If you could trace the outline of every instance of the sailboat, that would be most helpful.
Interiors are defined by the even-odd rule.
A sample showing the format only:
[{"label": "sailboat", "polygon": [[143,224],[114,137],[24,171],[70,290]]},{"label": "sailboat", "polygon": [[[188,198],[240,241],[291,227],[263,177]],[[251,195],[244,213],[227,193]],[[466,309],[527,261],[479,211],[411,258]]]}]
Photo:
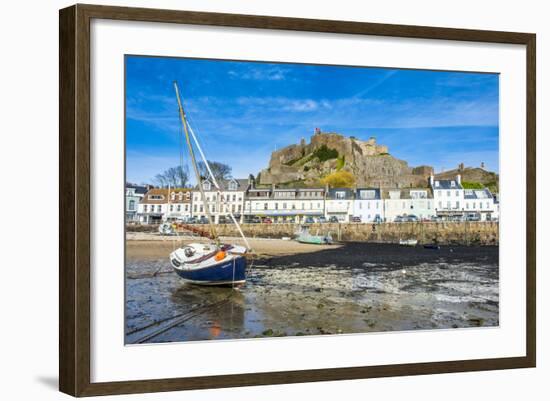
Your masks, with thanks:
[{"label": "sailboat", "polygon": [[194,132],[188,122],[180,98],[177,82],[173,82],[178,104],[179,112],[187,146],[199,189],[201,193],[201,198],[207,214],[210,227],[210,235],[211,243],[191,243],[175,250],[169,256],[171,264],[177,274],[185,281],[193,284],[206,285],[239,285],[245,283],[247,262],[246,255],[252,250],[239,224],[230,211],[229,215],[247,246],[232,244],[221,244],[215,228],[210,208],[203,189],[202,178],[199,172],[191,139],[192,138],[205,166],[211,181],[214,185],[218,192],[218,199],[221,199],[221,189],[211,169]]}]

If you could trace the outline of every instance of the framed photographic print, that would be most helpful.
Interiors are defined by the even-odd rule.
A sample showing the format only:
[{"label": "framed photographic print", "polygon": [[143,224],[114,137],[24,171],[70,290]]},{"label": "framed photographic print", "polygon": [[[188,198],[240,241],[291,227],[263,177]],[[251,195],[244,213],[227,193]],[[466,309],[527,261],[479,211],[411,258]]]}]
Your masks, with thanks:
[{"label": "framed photographic print", "polygon": [[536,361],[535,268],[535,34],[85,5],[76,5],[60,11],[60,391],[76,396],[84,396],[533,367]]}]

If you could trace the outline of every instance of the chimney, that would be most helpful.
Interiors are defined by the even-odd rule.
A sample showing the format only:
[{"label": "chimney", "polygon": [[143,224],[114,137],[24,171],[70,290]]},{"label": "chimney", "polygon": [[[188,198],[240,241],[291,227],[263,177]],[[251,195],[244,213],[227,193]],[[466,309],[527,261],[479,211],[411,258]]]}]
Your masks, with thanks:
[{"label": "chimney", "polygon": [[461,185],[461,176],[459,173],[456,177],[456,180],[459,185]]},{"label": "chimney", "polygon": [[429,181],[430,187],[433,187],[434,183],[434,176],[432,173],[429,178]]}]

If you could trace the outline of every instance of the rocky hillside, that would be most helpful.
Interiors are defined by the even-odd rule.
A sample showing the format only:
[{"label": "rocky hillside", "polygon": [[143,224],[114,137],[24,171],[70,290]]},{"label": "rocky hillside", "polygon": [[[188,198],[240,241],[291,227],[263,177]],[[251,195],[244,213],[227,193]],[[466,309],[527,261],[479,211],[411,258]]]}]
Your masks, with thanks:
[{"label": "rocky hillside", "polygon": [[355,177],[355,184],[359,186],[386,187],[394,187],[427,186],[429,175],[433,173],[433,168],[429,166],[410,167],[407,162],[396,158],[391,155],[387,146],[377,144],[375,138],[364,141],[334,133],[325,133],[317,132],[311,138],[308,144],[304,139],[298,144],[288,146],[272,153],[268,168],[261,171],[259,175],[259,185],[293,186],[320,185],[322,180],[329,175],[339,171],[347,171]]},{"label": "rocky hillside", "polygon": [[446,171],[436,174],[435,177],[439,179],[450,179],[456,177],[459,173],[461,176],[461,180],[465,188],[477,188],[481,186],[489,188],[493,193],[499,193],[499,178],[498,174],[486,170],[483,168],[464,167],[462,164],[459,168]]}]

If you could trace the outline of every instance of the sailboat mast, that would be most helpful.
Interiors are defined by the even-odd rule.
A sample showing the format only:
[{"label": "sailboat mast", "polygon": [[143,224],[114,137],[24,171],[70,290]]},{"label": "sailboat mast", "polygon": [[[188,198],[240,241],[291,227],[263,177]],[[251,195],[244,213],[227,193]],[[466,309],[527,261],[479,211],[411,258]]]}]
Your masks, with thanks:
[{"label": "sailboat mast", "polygon": [[206,212],[208,216],[210,231],[213,239],[217,239],[217,235],[208,203],[207,204],[206,198],[202,184],[201,178],[196,161],[193,149],[189,135],[186,121],[186,117],[184,111],[180,98],[178,86],[176,81],[174,81],[174,86],[178,103],[180,118],[183,125],[185,136],[186,142],[188,146],[189,151],[191,160],[196,177],[199,189],[201,193],[202,201]]}]

